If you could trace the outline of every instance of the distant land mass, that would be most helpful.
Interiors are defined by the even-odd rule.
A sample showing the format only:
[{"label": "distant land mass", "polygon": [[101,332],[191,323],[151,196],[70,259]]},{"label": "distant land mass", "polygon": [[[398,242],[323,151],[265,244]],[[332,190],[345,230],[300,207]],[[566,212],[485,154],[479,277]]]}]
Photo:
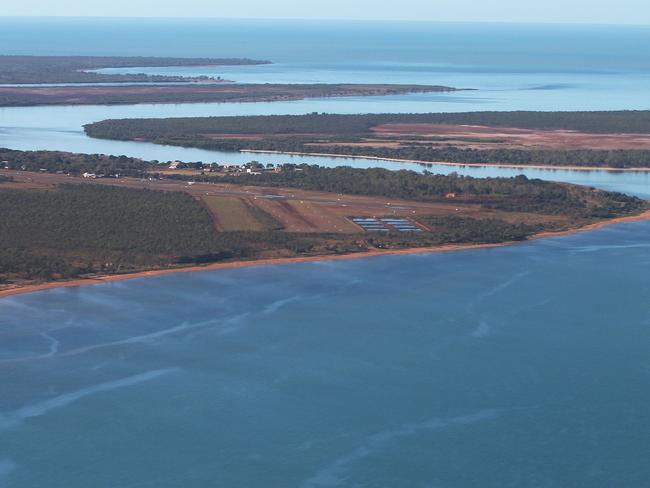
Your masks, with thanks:
[{"label": "distant land mass", "polygon": [[307,98],[367,96],[380,96],[401,94],[452,91],[456,89],[442,86],[374,84],[239,84],[221,83],[187,84],[149,85],[141,85],[127,84],[119,86],[67,86],[45,87],[0,87],[0,106],[65,105],[163,103],[194,103],[259,102],[298,100]]},{"label": "distant land mass", "polygon": [[181,82],[212,79],[207,77],[195,78],[173,76],[138,74],[108,74],[96,73],[92,71],[104,68],[127,67],[165,67],[188,66],[222,66],[270,64],[270,61],[258,60],[243,58],[189,58],[165,57],[76,56],[34,56],[0,55],[0,84],[39,84],[64,83],[172,82]]},{"label": "distant land mass", "polygon": [[224,151],[272,152],[379,158],[392,160],[437,163],[589,168],[650,169],[650,111],[558,112],[518,112],[481,112],[459,113],[340,115],[329,114],[141,119],[107,120],[86,125],[86,133],[92,137],[110,139],[147,141],[160,144]]}]

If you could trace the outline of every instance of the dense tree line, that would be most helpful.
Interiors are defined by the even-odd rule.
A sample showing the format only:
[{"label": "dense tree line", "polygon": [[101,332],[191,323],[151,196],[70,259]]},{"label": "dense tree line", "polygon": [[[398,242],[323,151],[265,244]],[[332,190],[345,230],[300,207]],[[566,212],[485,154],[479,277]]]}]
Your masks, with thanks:
[{"label": "dense tree line", "polygon": [[193,249],[207,249],[212,235],[210,215],[188,195],[183,193],[169,193],[92,185],[62,185],[55,191],[21,191],[5,190],[1,192],[3,215],[0,225],[6,226],[0,237],[4,247],[17,247],[30,241],[32,246],[62,250],[99,248],[117,252],[128,252],[134,249],[153,254],[170,253],[180,253]]},{"label": "dense tree line", "polygon": [[52,173],[60,172],[65,174],[78,175],[84,173],[91,173],[108,176],[120,175],[125,176],[144,176],[151,164],[140,159],[123,156],[117,156],[98,154],[84,154],[55,151],[23,151],[0,148],[0,167],[20,171],[44,171]]},{"label": "dense tree line", "polygon": [[[335,154],[343,154],[378,157],[392,159],[402,159],[435,162],[439,161],[465,164],[503,164],[528,165],[597,167],[622,169],[627,168],[645,168],[650,167],[650,150],[594,150],[588,149],[566,150],[550,149],[546,150],[532,149],[475,149],[452,147],[439,148],[414,145],[397,148],[370,148],[340,145],[327,147],[327,152]],[[308,152],[315,150],[307,146]],[[300,152],[304,150],[304,145]]]},{"label": "dense tree line", "polygon": [[236,58],[228,59],[199,58],[145,57],[126,57],[68,56],[39,56],[1,55],[0,60],[0,84],[76,83],[121,82],[169,82],[186,81],[186,78],[178,76],[165,76],[138,74],[119,75],[95,73],[86,71],[114,67],[156,67],[222,65],[237,65],[266,64],[270,62]]},{"label": "dense tree line", "polygon": [[194,135],[202,133],[223,134],[323,134],[352,135],[366,134],[372,127],[389,123],[424,123],[466,125],[477,125],[531,129],[561,129],[595,133],[650,133],[650,111],[595,111],[549,112],[524,111],[408,114],[327,114],[248,116],[229,116],[155,119],[113,119],[87,125],[88,134],[94,137],[119,138],[129,136],[150,138],[155,136]]},{"label": "dense tree line", "polygon": [[462,164],[503,164],[528,165],[600,167],[621,169],[630,168],[650,168],[650,150],[632,150],[628,149],[604,150],[580,149],[565,150],[553,149],[475,149],[452,146],[441,147],[416,144],[397,147],[377,147],[344,145],[353,141],[337,139],[333,141],[337,144],[313,146],[314,143],[322,144],[322,140],[300,137],[257,140],[235,139],[214,140],[207,138],[190,139],[177,136],[171,138],[157,137],[151,140],[155,143],[224,151],[239,151],[245,149],[268,151],[311,153],[322,153],[420,161],[433,163],[440,162],[448,162]]},{"label": "dense tree line", "polygon": [[531,225],[522,223],[510,223],[500,219],[492,218],[483,218],[479,219],[466,217],[452,216],[426,216],[420,218],[442,242],[451,243],[472,243],[476,244],[487,243],[498,243],[506,241],[523,241],[540,230],[540,226]]}]

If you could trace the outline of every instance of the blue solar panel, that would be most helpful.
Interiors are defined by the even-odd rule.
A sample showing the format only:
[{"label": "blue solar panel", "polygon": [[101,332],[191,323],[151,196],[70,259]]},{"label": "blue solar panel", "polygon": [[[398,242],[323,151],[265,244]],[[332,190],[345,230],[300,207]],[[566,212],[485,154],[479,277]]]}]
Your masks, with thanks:
[{"label": "blue solar panel", "polygon": [[350,220],[362,228],[365,232],[389,232],[393,231],[406,232],[422,232],[422,229],[418,228],[416,224],[407,218],[381,218],[359,217],[350,217]]}]

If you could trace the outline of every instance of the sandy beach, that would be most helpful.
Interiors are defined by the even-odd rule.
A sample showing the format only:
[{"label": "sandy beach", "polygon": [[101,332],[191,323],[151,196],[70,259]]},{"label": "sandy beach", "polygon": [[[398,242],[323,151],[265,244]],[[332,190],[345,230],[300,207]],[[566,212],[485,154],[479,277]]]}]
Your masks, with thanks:
[{"label": "sandy beach", "polygon": [[462,167],[490,167],[520,169],[564,170],[585,171],[631,172],[650,172],[650,167],[636,168],[621,168],[590,166],[571,166],[549,165],[537,165],[494,163],[489,164],[483,163],[460,163],[437,161],[433,162],[429,161],[406,159],[401,159],[382,157],[340,154],[295,152],[264,150],[244,149],[240,153],[273,154],[296,156],[311,156],[352,159],[363,159],[404,163],[412,163],[430,165],[438,165]]},{"label": "sandy beach", "polygon": [[193,266],[163,269],[116,275],[101,275],[67,281],[54,282],[30,285],[0,290],[0,298],[58,288],[74,287],[166,275],[174,273],[181,273],[271,265],[324,261],[337,261],[396,255],[402,255],[482,249],[509,246],[543,238],[564,236],[584,232],[622,223],[650,220],[650,209],[642,214],[617,218],[564,231],[539,233],[533,236],[526,241],[515,241],[493,244],[457,245],[448,245],[433,247],[413,248],[389,250],[374,250],[365,252],[337,255],[328,255],[237,261],[218,263],[200,266]]}]

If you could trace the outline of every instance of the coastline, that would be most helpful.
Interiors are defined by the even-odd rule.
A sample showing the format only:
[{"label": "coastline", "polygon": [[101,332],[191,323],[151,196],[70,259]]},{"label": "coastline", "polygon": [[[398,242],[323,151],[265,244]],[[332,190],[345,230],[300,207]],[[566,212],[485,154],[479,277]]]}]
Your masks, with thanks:
[{"label": "coastline", "polygon": [[453,244],[434,247],[413,248],[386,250],[377,250],[355,253],[336,255],[324,255],[282,258],[276,258],[216,263],[200,266],[192,266],[145,271],[118,275],[104,275],[67,281],[45,283],[0,290],[0,299],[21,294],[33,293],[58,288],[76,287],[111,282],[123,281],[170,274],[261,266],[324,261],[340,261],[394,255],[406,255],[430,253],[494,248],[510,246],[545,238],[565,236],[598,229],[617,224],[650,220],[650,209],[640,214],[616,218],[591,224],[577,228],[554,232],[542,232],[534,235],[524,241],[513,241],[491,244]]},{"label": "coastline", "polygon": [[266,150],[242,149],[239,153],[270,154],[296,156],[312,156],[338,158],[353,159],[362,159],[397,162],[404,163],[413,163],[427,165],[437,165],[463,167],[477,167],[484,168],[494,167],[501,168],[524,169],[559,170],[586,171],[627,172],[650,172],[650,167],[632,168],[621,168],[590,166],[531,165],[506,163],[461,163],[437,161],[436,162],[420,160],[391,158],[383,157],[340,154],[320,153],[293,152]]}]

